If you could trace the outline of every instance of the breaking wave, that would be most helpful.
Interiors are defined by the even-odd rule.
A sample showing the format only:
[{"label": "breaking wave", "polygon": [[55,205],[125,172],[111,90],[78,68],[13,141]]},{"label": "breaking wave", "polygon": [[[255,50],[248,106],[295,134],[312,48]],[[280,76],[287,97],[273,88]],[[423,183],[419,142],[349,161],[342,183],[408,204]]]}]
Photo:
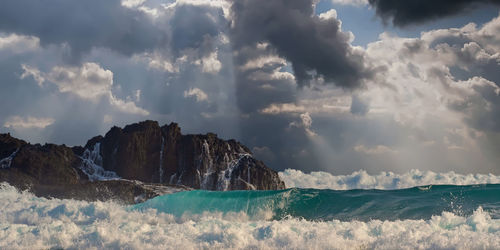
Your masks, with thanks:
[{"label": "breaking wave", "polygon": [[500,184],[500,177],[492,174],[470,174],[466,175],[458,174],[452,171],[445,173],[437,173],[430,171],[422,171],[413,169],[406,173],[402,174],[396,174],[392,172],[382,172],[377,175],[369,175],[365,170],[356,171],[349,175],[338,175],[336,176],[326,172],[312,172],[307,174],[299,170],[292,169],[288,169],[278,174],[288,188],[304,188],[325,189],[340,190],[363,189],[373,189],[388,190],[408,188],[419,186],[434,185],[463,185],[486,184]]},{"label": "breaking wave", "polygon": [[500,196],[500,184],[482,184],[473,186],[426,186],[396,190],[348,190],[344,191],[334,190],[302,189],[297,188],[273,191],[235,191],[219,192],[198,190],[171,194],[156,197],[143,203],[132,206],[131,209],[143,210],[153,208],[160,212],[171,214],[177,217],[188,215],[201,215],[205,213],[244,213],[251,220],[281,220],[287,218],[300,218],[313,221],[326,221],[333,220],[350,221],[354,220],[363,221],[369,221],[374,219],[385,220],[427,219],[445,212],[452,212],[458,215],[469,216],[479,207],[490,213],[494,219],[500,219]]},{"label": "breaking wave", "polygon": [[[441,248],[470,249],[500,249],[500,221],[493,210],[479,207],[466,214],[462,214],[455,211],[443,212],[425,219],[383,220],[373,219],[361,220],[309,220],[289,215],[274,221],[270,217],[258,219],[252,218],[252,212],[237,209],[224,212],[206,210],[201,213],[183,213],[179,215],[165,212],[164,208],[151,205],[139,207],[124,206],[111,202],[91,202],[38,198],[29,193],[21,193],[7,184],[1,184],[0,192],[0,249],[48,249],[52,248],[119,249],[218,249],[222,248],[243,249],[381,249],[418,248],[437,249]],[[199,193],[196,191],[177,194],[200,196],[215,194],[219,195],[223,192]],[[283,194],[302,190],[292,189],[280,192]],[[230,194],[244,195],[240,192],[226,192]],[[161,200],[172,195],[157,197]],[[250,194],[259,193],[254,191],[246,191]],[[430,192],[424,188],[421,192]],[[413,192],[420,192],[414,189],[409,189]],[[303,196],[312,190],[306,191]]]}]

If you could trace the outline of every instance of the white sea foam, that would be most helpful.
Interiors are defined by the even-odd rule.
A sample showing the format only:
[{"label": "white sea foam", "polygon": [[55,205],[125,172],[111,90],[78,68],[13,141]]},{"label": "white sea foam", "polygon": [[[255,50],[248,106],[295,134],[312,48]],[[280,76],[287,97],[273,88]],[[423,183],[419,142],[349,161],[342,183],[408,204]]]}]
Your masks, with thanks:
[{"label": "white sea foam", "polygon": [[105,170],[102,166],[102,157],[100,153],[100,143],[96,143],[92,150],[86,149],[85,150],[82,157],[81,156],[82,162],[80,168],[89,178],[91,181],[102,180],[111,180],[121,178],[114,172]]},{"label": "white sea foam", "polygon": [[382,172],[377,175],[369,175],[365,170],[356,171],[349,175],[340,175],[336,176],[326,172],[313,172],[306,174],[299,170],[291,169],[287,169],[279,174],[280,178],[284,181],[286,186],[290,188],[294,187],[301,188],[330,189],[337,190],[366,189],[382,189],[386,190],[407,188],[428,185],[463,185],[486,184],[500,184],[500,176],[496,176],[492,174],[472,174],[464,175],[453,172],[441,173],[437,173],[430,171],[411,170],[403,174],[396,174],[392,172]]},{"label": "white sea foam", "polygon": [[488,213],[479,208],[470,217],[461,217],[448,212],[428,220],[422,220],[351,222],[332,221],[320,222],[305,221],[291,218],[279,221],[249,221],[244,214],[238,214],[222,216],[218,214],[207,214],[200,216],[186,216],[179,218],[150,209],[145,211],[129,211],[126,207],[110,202],[86,202],[80,201],[37,198],[28,193],[20,193],[10,186],[3,184],[0,189],[0,249],[41,249],[58,248],[73,249],[212,249],[228,248],[237,249],[419,249],[500,249],[500,220],[492,219]]},{"label": "white sea foam", "polygon": [[12,153],[12,154],[5,158],[1,159],[0,160],[0,169],[5,168],[10,168],[11,166],[12,161],[15,156],[19,150],[19,147],[17,150]]}]

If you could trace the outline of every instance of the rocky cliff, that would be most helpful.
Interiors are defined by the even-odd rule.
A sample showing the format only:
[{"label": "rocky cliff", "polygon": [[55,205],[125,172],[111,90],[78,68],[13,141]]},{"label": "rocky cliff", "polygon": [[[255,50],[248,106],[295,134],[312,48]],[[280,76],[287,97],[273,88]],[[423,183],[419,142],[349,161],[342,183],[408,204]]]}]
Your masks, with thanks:
[{"label": "rocky cliff", "polygon": [[263,190],[284,189],[284,184],[279,178],[277,173],[264,165],[264,163],[253,158],[251,151],[243,145],[234,140],[220,140],[215,134],[209,133],[205,135],[182,135],[179,126],[174,123],[160,127],[156,121],[145,121],[140,123],[129,125],[123,128],[113,127],[104,137],[98,136],[88,141],[80,156],[89,162],[89,174],[97,166],[102,167],[98,174],[110,176],[114,173],[122,178],[154,183],[178,184],[188,186],[196,189],[219,190]]},{"label": "rocky cliff", "polygon": [[5,181],[21,189],[28,189],[38,195],[62,198],[73,198],[91,200],[117,199],[129,203],[138,202],[160,194],[192,188],[212,190],[268,190],[285,188],[284,183],[279,179],[278,174],[253,157],[250,150],[235,140],[220,140],[215,134],[197,135],[182,135],[179,126],[174,123],[160,127],[156,121],[145,121],[120,128],[114,127],[104,136],[98,136],[90,139],[84,147],[68,147],[64,145],[38,144],[33,145],[5,134],[0,134],[0,182]]}]

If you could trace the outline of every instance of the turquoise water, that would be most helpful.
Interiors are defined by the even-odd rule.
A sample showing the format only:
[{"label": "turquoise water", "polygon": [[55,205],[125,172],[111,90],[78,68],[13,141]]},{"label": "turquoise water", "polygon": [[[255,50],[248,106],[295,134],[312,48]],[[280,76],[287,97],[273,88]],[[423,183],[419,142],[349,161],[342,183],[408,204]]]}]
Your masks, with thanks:
[{"label": "turquoise water", "polygon": [[341,191],[310,189],[291,189],[279,191],[253,191],[219,192],[196,191],[180,193],[159,197],[135,206],[130,206],[112,202],[91,202],[68,199],[47,199],[38,197],[28,192],[20,192],[8,184],[0,184],[0,249],[250,249],[500,249],[499,185],[457,186],[434,186],[390,191],[370,190]]},{"label": "turquoise water", "polygon": [[131,210],[141,210],[152,208],[162,212],[177,216],[218,212],[225,214],[231,212],[242,212],[251,218],[260,218],[261,214],[271,213],[270,219],[279,220],[285,218],[302,218],[307,220],[324,221],[335,219],[343,221],[349,221],[353,220],[368,221],[373,219],[386,220],[429,219],[434,215],[440,215],[444,212],[450,212],[462,216],[469,216],[477,209],[481,207],[495,219],[500,218],[500,184],[484,184],[480,185],[460,186],[447,185],[427,186],[395,190],[350,190],[344,191],[294,188],[276,191],[233,191],[219,192],[198,190],[171,194],[157,197],[140,204],[130,207]]}]

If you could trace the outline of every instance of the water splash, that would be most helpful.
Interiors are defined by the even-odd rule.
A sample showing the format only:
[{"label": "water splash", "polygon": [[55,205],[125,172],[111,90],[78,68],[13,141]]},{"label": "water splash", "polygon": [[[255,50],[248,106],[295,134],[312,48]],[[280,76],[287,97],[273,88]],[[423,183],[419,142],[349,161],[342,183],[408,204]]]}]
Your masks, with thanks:
[{"label": "water splash", "polygon": [[83,172],[88,176],[91,181],[119,179],[120,177],[114,172],[105,170],[102,166],[102,157],[100,153],[100,143],[96,143],[91,150],[87,149],[86,148],[81,158],[82,162],[80,167]]},{"label": "water splash", "polygon": [[133,210],[113,202],[92,202],[38,198],[29,193],[21,192],[6,184],[0,184],[0,249],[197,249],[500,249],[500,220],[494,218],[489,210],[479,207],[470,214],[461,216],[450,212],[443,212],[425,220],[394,220],[342,221],[338,220],[312,221],[291,217],[280,220],[268,220],[264,214],[261,220],[252,220],[246,212],[221,213],[217,212],[206,212],[202,214],[185,214],[179,217],[153,209]]},{"label": "water splash", "polygon": [[12,163],[12,161],[15,156],[19,150],[19,148],[18,147],[12,154],[5,158],[0,160],[0,169],[10,168]]},{"label": "water splash", "polygon": [[134,206],[135,209],[146,209],[153,208],[160,212],[171,214],[180,217],[186,214],[203,214],[207,212],[234,213],[244,212],[251,219],[262,220],[261,214],[271,215],[268,219],[280,220],[287,217],[300,218],[313,221],[347,220],[368,221],[373,219],[388,220],[421,219],[429,219],[444,212],[450,212],[462,216],[470,216],[474,210],[480,207],[493,214],[495,219],[500,219],[495,215],[500,206],[500,184],[486,184],[470,186],[445,186],[435,185],[430,189],[423,190],[417,187],[409,189],[391,190],[348,190],[344,191],[332,190],[304,189],[293,188],[285,190],[267,191],[229,191],[219,192],[198,190],[171,194],[154,198],[143,203]]},{"label": "water splash", "polygon": [[[241,160],[246,159],[244,158],[252,157],[252,155],[247,153],[239,153],[237,158],[235,158],[231,160],[225,155],[226,158],[225,159],[226,164],[227,168],[219,173],[218,178],[217,186],[217,190],[225,191],[229,190],[229,187],[231,182],[232,174],[235,168],[240,165]],[[248,184],[250,184],[249,181]]]},{"label": "water splash", "polygon": [[213,159],[212,158],[210,152],[210,148],[208,142],[204,139],[202,146],[202,150],[199,161],[199,164],[197,168],[197,174],[198,176],[201,189],[209,189],[210,183],[210,179],[215,172],[217,171],[214,167]]},{"label": "water splash", "polygon": [[356,171],[349,175],[335,175],[325,172],[317,172],[305,173],[299,170],[291,169],[287,169],[279,174],[280,178],[283,180],[288,188],[296,187],[301,188],[329,189],[338,190],[363,189],[376,189],[387,190],[416,187],[416,186],[441,185],[462,185],[485,184],[500,184],[500,176],[496,176],[492,174],[470,174],[464,175],[453,172],[442,173],[438,173],[430,171],[410,170],[409,172],[398,174],[391,172],[384,172],[374,175],[369,175],[365,170]]}]

